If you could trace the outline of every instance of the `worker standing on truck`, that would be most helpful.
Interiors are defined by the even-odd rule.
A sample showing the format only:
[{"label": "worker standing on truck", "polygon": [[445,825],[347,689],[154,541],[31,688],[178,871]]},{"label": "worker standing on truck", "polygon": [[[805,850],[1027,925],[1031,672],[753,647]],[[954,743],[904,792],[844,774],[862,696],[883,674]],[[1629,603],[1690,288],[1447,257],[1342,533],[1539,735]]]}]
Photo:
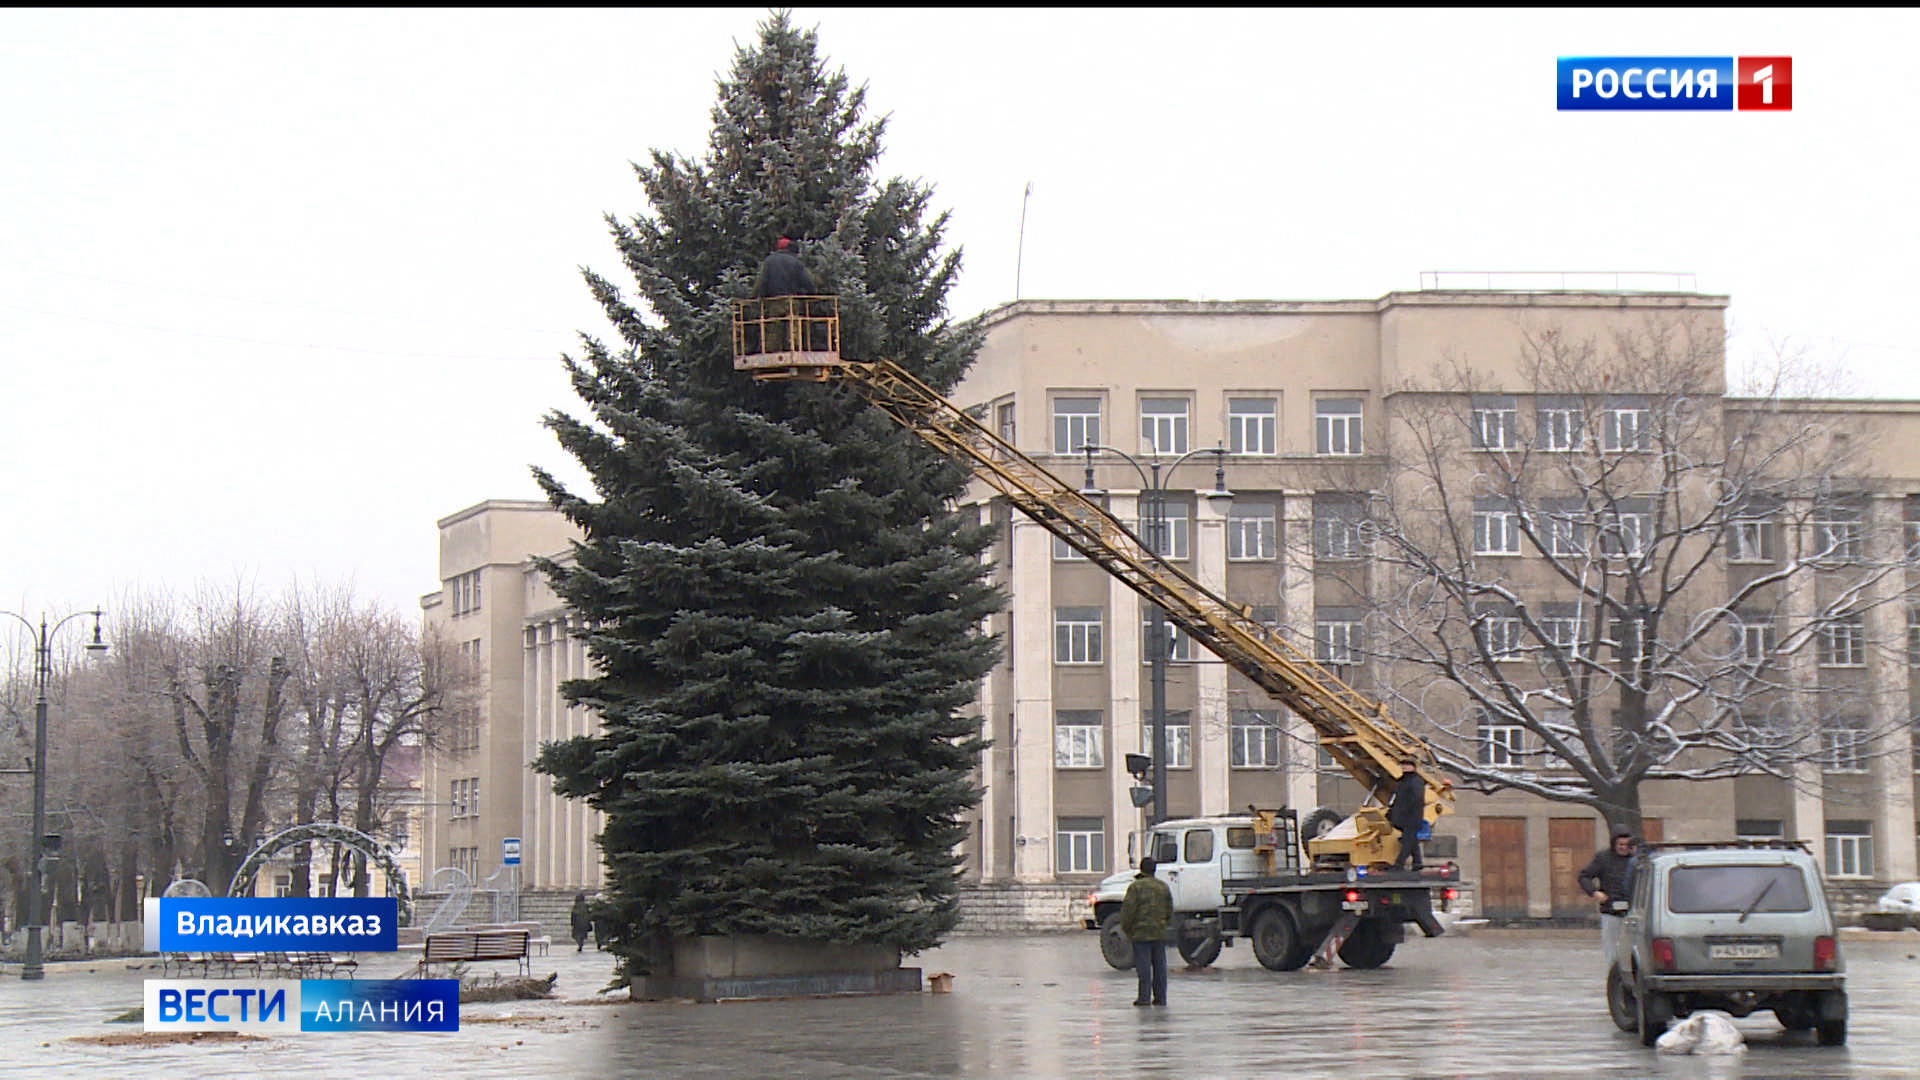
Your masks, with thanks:
[{"label": "worker standing on truck", "polygon": [[1392,869],[1399,870],[1410,861],[1411,870],[1418,872],[1423,869],[1418,833],[1425,822],[1425,806],[1426,780],[1419,774],[1417,760],[1410,756],[1402,758],[1402,773],[1390,797],[1387,810],[1387,821],[1400,833],[1400,847]]},{"label": "worker standing on truck", "polygon": [[1173,904],[1170,888],[1155,876],[1156,861],[1150,857],[1140,859],[1138,876],[1128,887],[1122,903],[1121,929],[1133,946],[1134,961],[1138,982],[1135,1006],[1165,1005],[1167,994],[1167,963],[1166,940],[1173,914]]},{"label": "worker standing on truck", "polygon": [[1623,824],[1614,828],[1609,848],[1598,851],[1577,876],[1577,883],[1583,892],[1594,897],[1600,907],[1603,953],[1610,964],[1619,938],[1632,887],[1635,851],[1637,842],[1634,830]]}]

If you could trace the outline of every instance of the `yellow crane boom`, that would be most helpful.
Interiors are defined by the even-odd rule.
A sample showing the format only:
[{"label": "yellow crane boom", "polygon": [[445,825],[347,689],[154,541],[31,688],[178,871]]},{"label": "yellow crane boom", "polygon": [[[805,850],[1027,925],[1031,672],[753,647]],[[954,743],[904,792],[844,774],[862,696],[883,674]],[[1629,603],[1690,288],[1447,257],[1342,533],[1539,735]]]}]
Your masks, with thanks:
[{"label": "yellow crane boom", "polygon": [[[1426,817],[1430,821],[1451,810],[1453,785],[1439,776],[1436,759],[1420,740],[1389,716],[1383,704],[1362,695],[1254,617],[1249,607],[1229,602],[1151,550],[1137,535],[1098,503],[1055,476],[962,409],[889,360],[849,361],[839,355],[837,300],[833,297],[787,297],[733,302],[734,366],[761,380],[839,381],[947,456],[968,466],[973,474],[1038,523],[1167,613],[1167,617],[1204,647],[1312,725],[1323,748],[1384,806],[1399,776],[1404,756],[1421,761],[1428,786]],[[1381,807],[1364,808],[1355,838],[1342,837],[1338,848],[1360,864],[1392,860]]]}]

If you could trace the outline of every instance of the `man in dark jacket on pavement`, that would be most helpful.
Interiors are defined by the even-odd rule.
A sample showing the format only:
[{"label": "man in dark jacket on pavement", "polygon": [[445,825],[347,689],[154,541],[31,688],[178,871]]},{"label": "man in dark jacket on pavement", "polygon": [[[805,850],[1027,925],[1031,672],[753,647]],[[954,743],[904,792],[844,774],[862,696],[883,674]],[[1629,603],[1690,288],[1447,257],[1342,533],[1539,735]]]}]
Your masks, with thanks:
[{"label": "man in dark jacket on pavement", "polygon": [[1142,857],[1138,874],[1124,895],[1120,928],[1133,945],[1134,961],[1138,982],[1135,1006],[1165,1005],[1167,994],[1167,961],[1166,942],[1173,915],[1173,904],[1170,888],[1155,876],[1156,862],[1150,857]]},{"label": "man in dark jacket on pavement", "polygon": [[1636,841],[1634,830],[1624,825],[1614,827],[1610,847],[1597,852],[1577,876],[1577,883],[1583,892],[1596,898],[1601,915],[1603,954],[1611,961],[1621,931],[1622,921],[1632,889]]},{"label": "man in dark jacket on pavement", "polygon": [[1409,756],[1402,759],[1402,773],[1390,797],[1387,810],[1387,821],[1400,835],[1400,848],[1392,869],[1399,870],[1410,862],[1410,868],[1416,872],[1423,869],[1418,834],[1425,821],[1425,799],[1427,783],[1417,770],[1417,760]]}]

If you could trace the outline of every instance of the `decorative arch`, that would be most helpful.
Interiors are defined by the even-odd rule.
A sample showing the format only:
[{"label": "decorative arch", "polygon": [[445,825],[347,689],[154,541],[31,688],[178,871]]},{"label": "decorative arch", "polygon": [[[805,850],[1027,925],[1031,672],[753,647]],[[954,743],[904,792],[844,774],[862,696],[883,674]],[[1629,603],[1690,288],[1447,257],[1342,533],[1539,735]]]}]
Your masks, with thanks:
[{"label": "decorative arch", "polygon": [[398,918],[401,925],[411,925],[414,906],[408,881],[389,850],[371,836],[349,826],[331,823],[309,823],[288,828],[268,838],[247,856],[235,873],[226,891],[227,896],[250,895],[259,871],[279,852],[303,843],[318,842],[341,844],[365,856],[385,873],[398,907]]}]

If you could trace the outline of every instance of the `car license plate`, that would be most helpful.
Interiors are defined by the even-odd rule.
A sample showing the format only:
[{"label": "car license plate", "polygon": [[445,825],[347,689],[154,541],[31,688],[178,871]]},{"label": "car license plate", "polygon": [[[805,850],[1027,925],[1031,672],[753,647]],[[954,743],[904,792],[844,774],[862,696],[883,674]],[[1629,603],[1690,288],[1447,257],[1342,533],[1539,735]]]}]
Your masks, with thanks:
[{"label": "car license plate", "polygon": [[1779,958],[1780,948],[1777,943],[1733,943],[1731,944],[1714,944],[1709,947],[1709,956],[1713,959],[1770,959]]}]

